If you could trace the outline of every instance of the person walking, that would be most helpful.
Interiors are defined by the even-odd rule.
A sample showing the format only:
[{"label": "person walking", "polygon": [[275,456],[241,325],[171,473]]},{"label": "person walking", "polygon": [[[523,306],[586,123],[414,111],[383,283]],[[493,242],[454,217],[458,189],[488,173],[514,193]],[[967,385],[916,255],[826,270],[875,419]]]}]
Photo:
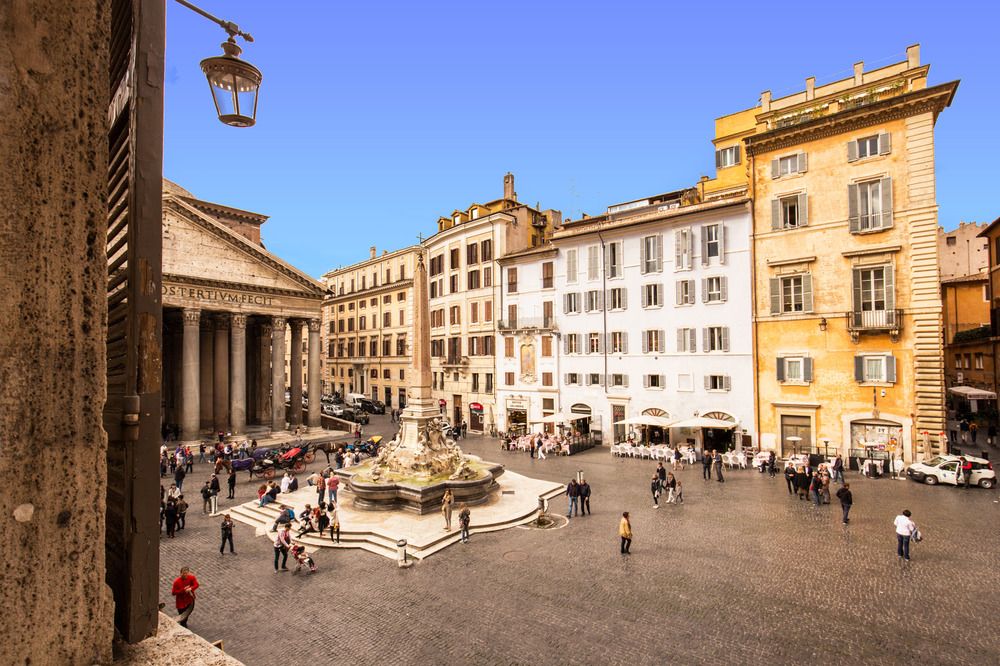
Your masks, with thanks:
[{"label": "person walking", "polygon": [[843,484],[844,482],[844,466],[842,456],[838,453],[832,465],[833,481]]},{"label": "person walking", "polygon": [[196,592],[199,587],[198,580],[191,571],[189,567],[182,567],[180,571],[180,575],[173,581],[171,593],[175,598],[175,604],[178,614],[178,624],[186,628],[189,619],[194,609],[195,604]]},{"label": "person walking", "polygon": [[849,524],[849,515],[853,502],[853,497],[849,483],[844,483],[836,493],[842,508],[842,521],[845,525]]},{"label": "person walking", "polygon": [[327,493],[328,501],[336,503],[338,500],[337,496],[339,485],[339,478],[335,473],[331,473],[326,480]]},{"label": "person walking", "polygon": [[578,514],[579,487],[575,479],[572,479],[567,486],[566,493],[568,500],[568,510],[567,517],[571,517]]},{"label": "person walking", "polygon": [[820,494],[823,504],[830,504],[831,502],[830,486],[831,480],[831,475],[825,464],[820,466],[819,474],[821,483]]},{"label": "person walking", "polygon": [[275,572],[279,572],[279,558],[281,561],[281,571],[287,571],[287,562],[288,552],[291,546],[291,541],[290,526],[287,524],[283,524],[276,537],[274,543],[274,568]]},{"label": "person walking", "polygon": [[719,482],[724,482],[723,471],[723,459],[721,453],[713,450],[713,463],[715,470],[718,483]]},{"label": "person walking", "polygon": [[661,482],[661,486],[665,486],[667,475],[666,470],[662,462],[658,462],[656,470],[655,470],[657,475]]},{"label": "person walking", "polygon": [[461,534],[461,539],[462,543],[469,543],[469,531],[471,519],[471,515],[468,507],[464,502],[460,506],[459,519]]},{"label": "person walking", "polygon": [[910,558],[909,550],[910,542],[917,530],[917,526],[911,519],[912,513],[908,510],[903,510],[903,512],[894,519],[894,525],[897,538],[897,556],[909,562]]},{"label": "person walking", "polygon": [[810,496],[814,503],[815,507],[819,507],[821,502],[822,482],[819,472],[815,471],[810,479],[809,492]]},{"label": "person walking", "polygon": [[227,543],[229,544],[230,553],[235,555],[233,540],[233,530],[234,524],[230,514],[226,513],[221,523],[221,537],[220,554],[224,556],[224,550]]},{"label": "person walking", "polygon": [[962,444],[966,444],[968,441],[970,426],[968,419],[963,418],[959,424],[959,428],[961,435],[961,440]]},{"label": "person walking", "polygon": [[633,535],[629,517],[629,512],[625,511],[622,515],[619,526],[619,534],[621,541],[621,554],[630,554],[630,546],[632,541]]},{"label": "person walking", "polygon": [[209,485],[210,489],[210,515],[215,515],[218,511],[218,496],[221,490],[220,483],[217,474],[212,474]]},{"label": "person walking", "polygon": [[581,482],[579,486],[579,498],[580,514],[581,516],[591,514],[590,505],[591,488],[585,479],[581,479]]},{"label": "person walking", "polygon": [[177,506],[176,501],[172,499],[168,499],[164,511],[164,515],[167,538],[174,538],[176,530],[178,518]]},{"label": "person walking", "polygon": [[677,486],[677,482],[672,472],[667,474],[667,478],[662,482],[668,493],[666,503],[675,503],[676,498],[675,491]]},{"label": "person walking", "polygon": [[181,465],[176,467],[176,470],[174,474],[175,482],[176,487],[182,492],[183,488],[183,483],[186,476],[186,472],[184,466]]},{"label": "person walking", "polygon": [[803,500],[807,499],[807,495],[810,487],[811,479],[810,475],[806,471],[804,467],[799,467],[795,473],[795,483],[799,500]]},{"label": "person walking", "polygon": [[193,453],[189,445],[185,449],[185,468],[187,473],[193,473],[194,458]]},{"label": "person walking", "polygon": [[703,451],[702,455],[703,473],[703,480],[711,480],[713,457],[711,453],[707,451]]},{"label": "person walking", "polygon": [[228,475],[227,479],[227,483],[228,491],[227,499],[235,499],[236,477],[236,470],[231,468]]},{"label": "person walking", "polygon": [[206,449],[204,442],[199,442],[199,463],[205,463],[206,461],[205,455]]},{"label": "person walking", "polygon": [[768,456],[767,463],[768,473],[770,478],[774,478],[776,475],[776,456],[774,450],[770,451]]},{"label": "person walking", "polygon": [[338,544],[340,543],[340,531],[341,527],[339,519],[339,512],[338,507],[335,501],[331,501],[327,507],[329,517],[331,533],[331,540]]},{"label": "person walking", "polygon": [[978,424],[974,421],[970,423],[969,428],[970,437],[973,444],[977,443],[978,428]]},{"label": "person walking", "polygon": [[467,439],[468,426],[467,422],[463,419],[461,426],[461,436],[463,440]]},{"label": "person walking", "polygon": [[445,492],[442,498],[441,511],[445,521],[444,530],[450,532],[451,528],[451,522],[454,503],[454,498],[452,490],[449,487]]},{"label": "person walking", "polygon": [[653,499],[655,509],[659,508],[658,500],[662,489],[662,484],[657,474],[654,474],[651,479],[650,485],[650,489]]},{"label": "person walking", "polygon": [[178,530],[183,530],[186,525],[186,512],[189,507],[188,503],[184,499],[184,495],[179,496],[176,504],[177,506],[177,520]]},{"label": "person walking", "polygon": [[789,494],[794,496],[796,493],[796,472],[794,466],[789,464],[785,466],[783,474],[785,479]]}]

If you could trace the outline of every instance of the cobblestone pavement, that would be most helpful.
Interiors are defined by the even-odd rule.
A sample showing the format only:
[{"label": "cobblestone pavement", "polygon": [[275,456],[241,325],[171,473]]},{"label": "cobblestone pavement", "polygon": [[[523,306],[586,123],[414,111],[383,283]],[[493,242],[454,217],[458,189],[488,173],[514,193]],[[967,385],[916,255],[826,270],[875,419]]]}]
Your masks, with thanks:
[{"label": "cobblestone pavement", "polygon": [[[308,577],[272,573],[271,542],[236,523],[236,556],[218,554],[218,519],[202,517],[199,501],[193,501],[187,528],[175,539],[161,538],[161,599],[173,608],[168,586],[181,565],[192,565],[202,585],[190,628],[211,641],[223,639],[228,653],[250,665],[403,662],[414,664],[511,664],[814,663],[996,663],[1000,642],[997,582],[1000,571],[1000,504],[995,491],[926,487],[908,481],[870,480],[848,474],[856,498],[849,528],[842,527],[838,505],[817,507],[789,497],[783,480],[745,470],[726,473],[726,483],[702,481],[700,466],[682,471],[686,504],[653,509],[648,489],[654,463],[613,459],[605,448],[570,457],[533,461],[525,454],[500,452],[494,441],[474,438],[460,442],[465,449],[534,477],[566,482],[580,469],[593,487],[593,516],[573,518],[565,528],[552,530],[518,528],[474,537],[468,545],[457,544],[406,571],[382,557],[354,550],[317,552],[318,573]],[[892,519],[902,508],[909,508],[926,536],[907,565],[896,558]],[[617,529],[621,510],[631,511],[635,539],[630,557],[620,556]],[[221,500],[221,509],[253,496],[257,484],[241,474],[236,501]],[[200,464],[188,481],[193,495],[208,467]],[[381,418],[370,430],[395,430]]]}]

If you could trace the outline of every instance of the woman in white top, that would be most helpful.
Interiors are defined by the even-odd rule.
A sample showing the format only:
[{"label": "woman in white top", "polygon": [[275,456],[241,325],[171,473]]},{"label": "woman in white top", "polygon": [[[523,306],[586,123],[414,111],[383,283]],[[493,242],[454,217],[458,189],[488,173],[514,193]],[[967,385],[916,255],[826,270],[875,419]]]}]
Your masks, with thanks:
[{"label": "woman in white top", "polygon": [[288,492],[289,485],[291,481],[291,477],[289,472],[285,472],[280,484],[280,489],[283,494]]},{"label": "woman in white top", "polygon": [[908,510],[904,510],[901,515],[896,516],[894,523],[897,539],[897,555],[907,561],[910,561],[909,549],[910,541],[912,537],[917,530],[917,527],[911,519],[911,512]]},{"label": "woman in white top", "polygon": [[327,506],[330,524],[331,535],[331,540],[336,543],[340,543],[340,529],[339,512],[338,507],[335,501],[330,501]]}]

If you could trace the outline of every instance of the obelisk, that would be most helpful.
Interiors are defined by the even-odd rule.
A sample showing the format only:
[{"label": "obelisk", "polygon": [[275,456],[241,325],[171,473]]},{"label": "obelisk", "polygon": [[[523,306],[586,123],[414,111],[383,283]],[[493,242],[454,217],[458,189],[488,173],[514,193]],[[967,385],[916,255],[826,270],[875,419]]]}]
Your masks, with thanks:
[{"label": "obelisk", "polygon": [[439,416],[439,411],[433,403],[431,391],[430,321],[427,275],[422,253],[418,253],[413,285],[413,331],[411,376],[416,379],[416,384],[410,386],[407,392],[407,405],[400,420],[405,424],[405,417],[425,419]]}]

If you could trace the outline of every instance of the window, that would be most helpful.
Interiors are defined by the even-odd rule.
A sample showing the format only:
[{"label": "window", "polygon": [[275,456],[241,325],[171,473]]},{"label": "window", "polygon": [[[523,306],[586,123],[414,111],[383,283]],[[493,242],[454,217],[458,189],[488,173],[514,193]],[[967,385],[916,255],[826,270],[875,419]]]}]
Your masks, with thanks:
[{"label": "window", "polygon": [[886,266],[855,268],[853,272],[853,297],[854,307],[852,317],[854,326],[858,328],[892,328],[896,326],[894,275],[893,266]]},{"label": "window", "polygon": [[508,286],[507,293],[518,293],[518,279],[517,270],[516,266],[511,268],[508,268],[507,272]]},{"label": "window", "polygon": [[596,245],[592,245],[587,248],[588,252],[587,279],[590,280],[597,280],[599,276],[600,247]]},{"label": "window", "polygon": [[587,353],[602,353],[601,337],[602,337],[600,333],[593,332],[588,334],[588,342]]},{"label": "window", "polygon": [[406,338],[405,334],[403,335],[398,335],[396,341],[396,355],[401,356],[406,356]]},{"label": "window", "polygon": [[785,356],[776,358],[776,377],[778,382],[794,384],[802,384],[811,382],[813,377],[813,359],[806,356]]},{"label": "window", "polygon": [[382,299],[383,304],[391,304],[391,295],[387,294],[383,296],[383,301]]},{"label": "window", "polygon": [[966,369],[970,369],[971,367],[971,354],[967,353],[965,354],[964,355],[964,368]]},{"label": "window", "polygon": [[565,373],[565,383],[568,385],[580,385],[580,373]]},{"label": "window", "polygon": [[549,372],[542,372],[542,386],[549,387],[553,386],[553,373]]},{"label": "window", "polygon": [[695,284],[694,280],[681,280],[676,282],[675,286],[676,296],[676,305],[685,305],[694,304],[695,300]]},{"label": "window", "polygon": [[391,371],[388,369],[384,369],[383,372],[383,379],[387,380],[391,380]]},{"label": "window", "polygon": [[588,373],[586,376],[588,386],[597,385],[603,386],[604,384],[602,375],[597,373]]},{"label": "window", "polygon": [[481,241],[480,246],[480,250],[481,260],[484,262],[492,260],[492,240],[489,239]]},{"label": "window", "polygon": [[544,262],[542,265],[542,289],[549,289],[553,288],[553,269],[554,267],[553,262]]},{"label": "window", "polygon": [[644,376],[644,388],[663,390],[665,387],[665,375],[657,374],[648,374]]},{"label": "window", "polygon": [[[476,289],[480,288],[480,274],[479,270],[473,270],[468,272],[467,277],[467,287],[469,290]],[[474,245],[469,247],[475,247]]]},{"label": "window", "polygon": [[553,301],[543,301],[543,326],[547,328],[553,326],[554,326],[554,305]]},{"label": "window", "polygon": [[690,270],[692,267],[693,245],[693,231],[689,228],[679,229],[674,232],[675,248],[675,270]]},{"label": "window", "polygon": [[716,168],[725,168],[737,165],[740,163],[740,145],[736,145],[716,150]]},{"label": "window", "polygon": [[697,337],[695,328],[677,328],[677,350],[679,353],[688,352],[697,352],[696,336]]},{"label": "window", "polygon": [[571,334],[566,335],[564,339],[565,353],[570,354],[576,354],[581,353],[580,340],[580,334]]},{"label": "window", "polygon": [[431,258],[430,263],[430,268],[429,272],[430,276],[434,276],[438,275],[442,273],[444,269],[444,255],[443,254]]},{"label": "window", "polygon": [[505,378],[505,386],[513,386],[515,382],[515,372],[506,372],[504,376]]},{"label": "window", "polygon": [[511,328],[517,328],[517,321],[518,309],[516,304],[508,304],[507,322],[507,326]]},{"label": "window", "polygon": [[460,253],[458,248],[454,248],[450,250],[450,257],[449,266],[451,270],[456,270],[460,268]]},{"label": "window", "polygon": [[457,305],[449,307],[449,321],[450,325],[459,325],[461,318],[461,307]]},{"label": "window", "polygon": [[478,323],[479,319],[478,315],[479,313],[478,302],[472,302],[469,305],[470,320],[469,318],[470,323]]},{"label": "window", "polygon": [[662,330],[646,330],[642,332],[643,346],[643,353],[661,353],[664,351],[663,342],[664,336]]},{"label": "window", "polygon": [[459,276],[456,274],[450,276],[449,281],[449,285],[450,293],[455,293],[459,292]]},{"label": "window", "polygon": [[444,344],[444,340],[440,339],[436,340],[431,340],[431,353],[432,357],[441,358],[445,357]]},{"label": "window", "polygon": [[714,277],[703,278],[702,285],[702,291],[703,301],[707,303],[723,302],[727,300],[727,284],[725,276],[712,276]]},{"label": "window", "polygon": [[[472,386],[471,388],[472,392],[479,393],[479,373],[472,373]],[[477,247],[475,246],[469,246],[472,247]]]},{"label": "window", "polygon": [[580,293],[572,293],[564,294],[564,313],[569,314],[575,314],[580,312]]},{"label": "window", "polygon": [[813,300],[811,278],[811,273],[779,277],[770,279],[770,314],[775,315],[786,313],[812,312],[813,308]]},{"label": "window", "polygon": [[640,266],[642,274],[653,273],[662,271],[662,235],[659,234],[643,237],[640,242]]},{"label": "window", "polygon": [[355,321],[353,317],[347,320],[348,328],[348,332],[353,332],[355,329]]},{"label": "window", "polygon": [[438,309],[431,312],[431,327],[440,327],[444,326],[444,309]]},{"label": "window", "polygon": [[892,224],[892,190],[891,177],[849,184],[849,229],[851,233],[861,233],[890,228]]},{"label": "window", "polygon": [[729,331],[728,327],[714,326],[716,327],[708,327],[704,328],[703,351],[708,352],[716,351],[729,352]]},{"label": "window", "polygon": [[429,290],[429,297],[433,299],[438,297],[438,281],[430,281]]},{"label": "window", "polygon": [[851,162],[879,155],[889,154],[891,151],[891,134],[887,132],[881,132],[877,134],[863,137],[848,142],[848,161]]},{"label": "window", "polygon": [[389,337],[384,337],[382,341],[382,355],[388,357],[386,356],[391,356],[391,342]]},{"label": "window", "polygon": [[485,389],[484,389],[486,393],[493,393],[493,373],[486,373],[485,378]]},{"label": "window", "polygon": [[620,287],[611,289],[608,292],[608,310],[623,310],[627,308],[626,289]]},{"label": "window", "polygon": [[804,151],[796,154],[781,157],[773,159],[771,163],[771,175],[773,179],[793,174],[805,172],[807,169],[807,159]]},{"label": "window", "polygon": [[662,284],[656,283],[642,285],[642,307],[646,308],[655,307],[660,307],[663,305],[662,292]]},{"label": "window", "polygon": [[547,336],[541,336],[541,357],[551,357],[553,354],[552,347],[553,349],[552,340],[553,340],[552,336],[545,335]]},{"label": "window", "polygon": [[706,391],[730,391],[730,377],[727,375],[706,375],[704,379],[705,387]]},{"label": "window", "polygon": [[578,279],[578,269],[577,258],[578,254],[576,249],[571,249],[566,251],[566,281],[571,284],[576,283]]},{"label": "window", "polygon": [[807,197],[805,193],[787,196],[772,200],[772,230],[791,229],[806,226],[808,222]]},{"label": "window", "polygon": [[617,331],[609,333],[609,352],[613,354],[621,354],[628,353],[628,344],[627,346],[628,334],[624,331]]},{"label": "window", "polygon": [[896,379],[896,365],[894,356],[887,354],[868,354],[855,356],[855,380],[861,383],[894,383]]},{"label": "window", "polygon": [[482,337],[481,350],[481,355],[488,356],[494,356],[495,352],[495,338],[491,335],[486,335]]},{"label": "window", "polygon": [[475,336],[470,336],[467,343],[468,351],[468,356],[477,356],[481,355],[480,342],[480,338]]},{"label": "window", "polygon": [[384,313],[383,314],[383,327],[390,327],[391,325],[391,313],[387,312],[386,312]]},{"label": "window", "polygon": [[492,287],[492,267],[484,267],[482,270],[482,287]]},{"label": "window", "polygon": [[484,302],[484,313],[483,322],[493,322],[493,311],[492,306],[493,304],[491,300],[489,300]]},{"label": "window", "polygon": [[702,243],[702,264],[707,265],[712,257],[719,259],[720,263],[724,262],[724,231],[721,223],[703,225],[701,233]]},{"label": "window", "polygon": [[610,377],[609,386],[612,388],[628,388],[628,376],[624,374],[611,374]]},{"label": "window", "polygon": [[603,295],[601,291],[597,290],[593,290],[585,292],[585,309],[587,312],[600,311],[603,306]]},{"label": "window", "polygon": [[624,265],[623,250],[623,241],[617,241],[606,244],[606,270],[608,278],[622,278]]},{"label": "window", "polygon": [[473,243],[466,246],[467,253],[467,265],[470,265],[479,263],[478,257],[479,255],[479,247],[477,243]]},{"label": "window", "polygon": [[984,369],[984,357],[983,353],[979,352],[974,354],[974,368],[980,370]]},{"label": "window", "polygon": [[960,354],[955,354],[955,368],[958,369],[962,369],[962,355]]}]

